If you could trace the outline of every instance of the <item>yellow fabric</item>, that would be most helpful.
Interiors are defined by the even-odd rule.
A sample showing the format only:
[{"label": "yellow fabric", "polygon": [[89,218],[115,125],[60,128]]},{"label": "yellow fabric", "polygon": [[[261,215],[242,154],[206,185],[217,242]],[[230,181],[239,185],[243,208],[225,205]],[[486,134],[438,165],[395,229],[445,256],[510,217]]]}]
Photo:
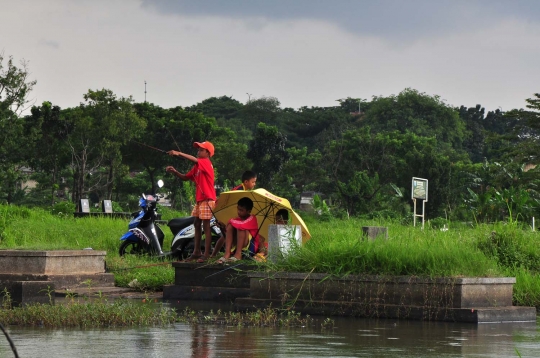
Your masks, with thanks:
[{"label": "yellow fabric", "polygon": [[294,225],[300,225],[302,232],[302,242],[304,243],[311,238],[308,228],[302,219],[292,208],[288,200],[277,196],[264,189],[260,188],[252,191],[230,191],[221,193],[214,210],[214,214],[217,220],[226,223],[229,219],[237,217],[237,201],[243,197],[248,197],[253,201],[254,205],[251,214],[256,215],[260,228],[259,234],[268,239],[268,226],[275,223],[275,214],[280,209],[287,209],[289,212],[289,224]]}]

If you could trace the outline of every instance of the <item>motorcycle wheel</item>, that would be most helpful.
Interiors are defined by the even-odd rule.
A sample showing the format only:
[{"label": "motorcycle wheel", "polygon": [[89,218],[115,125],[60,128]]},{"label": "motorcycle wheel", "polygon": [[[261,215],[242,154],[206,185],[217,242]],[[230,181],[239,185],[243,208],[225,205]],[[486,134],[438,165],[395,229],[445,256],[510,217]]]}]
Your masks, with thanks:
[{"label": "motorcycle wheel", "polygon": [[139,242],[129,241],[123,241],[119,249],[119,254],[120,256],[129,255],[140,255],[145,253],[146,252],[143,248],[141,244]]},{"label": "motorcycle wheel", "polygon": [[[184,260],[192,255],[194,248],[194,243],[193,238],[187,242],[184,247],[181,247],[183,242],[177,241],[171,248],[172,254],[180,260]],[[221,236],[216,236],[212,235],[212,242],[211,251],[213,251],[213,248],[216,242]],[[204,254],[205,249],[204,234],[203,235],[203,239],[201,243],[201,253]],[[220,252],[224,252],[225,246],[224,244]]]},{"label": "motorcycle wheel", "polygon": [[194,249],[194,243],[192,239],[191,241],[187,243],[183,249],[177,255],[179,259],[183,260],[188,258],[193,253]]}]

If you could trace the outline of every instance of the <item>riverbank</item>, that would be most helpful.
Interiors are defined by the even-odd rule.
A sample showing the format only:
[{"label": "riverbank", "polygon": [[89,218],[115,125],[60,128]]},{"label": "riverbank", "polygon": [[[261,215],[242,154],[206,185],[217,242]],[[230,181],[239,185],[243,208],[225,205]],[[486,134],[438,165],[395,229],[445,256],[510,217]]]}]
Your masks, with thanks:
[{"label": "riverbank", "polygon": [[[540,307],[540,240],[537,232],[518,222],[471,226],[459,223],[445,222],[446,230],[427,222],[424,230],[394,221],[357,219],[321,221],[317,218],[303,215],[313,237],[304,246],[294,248],[287,257],[274,263],[252,265],[252,271],[301,272],[325,273],[332,276],[339,277],[350,274],[367,274],[401,276],[433,277],[516,277],[513,296],[513,305]],[[174,271],[170,263],[143,257],[118,257],[119,238],[126,230],[126,221],[107,218],[74,218],[70,216],[52,215],[42,210],[11,207],[0,207],[0,249],[44,250],[89,249],[106,251],[107,272],[113,273],[116,286],[136,289],[142,292],[160,291],[165,286],[174,283]],[[388,239],[371,241],[362,239],[362,226],[388,226]],[[165,248],[170,244],[172,236],[165,226]]]}]

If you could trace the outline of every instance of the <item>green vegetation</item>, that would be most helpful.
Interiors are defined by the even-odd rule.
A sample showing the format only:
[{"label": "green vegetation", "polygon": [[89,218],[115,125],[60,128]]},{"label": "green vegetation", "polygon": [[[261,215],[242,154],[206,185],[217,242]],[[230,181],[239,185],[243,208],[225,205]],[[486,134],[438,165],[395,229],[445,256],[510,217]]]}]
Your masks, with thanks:
[{"label": "green vegetation", "polygon": [[[407,275],[434,277],[450,276],[455,277],[517,277],[517,282],[514,288],[514,304],[540,307],[540,237],[528,227],[521,227],[518,222],[489,224],[464,224],[438,220],[427,221],[425,229],[404,225],[399,220],[338,219],[332,218],[322,221],[316,216],[304,215],[313,237],[305,246],[294,248],[294,254],[274,264],[253,264],[253,270],[271,270],[295,272],[319,272],[339,276],[348,274]],[[174,283],[174,271],[169,262],[150,257],[118,257],[119,238],[126,230],[126,220],[103,218],[74,218],[70,216],[51,214],[43,210],[0,205],[0,249],[52,250],[92,248],[107,251],[106,261],[108,271],[114,273],[116,286],[129,287],[142,291],[159,291],[165,285]],[[389,226],[389,240],[361,240],[361,226]],[[172,236],[165,226],[165,247],[170,247]],[[169,212],[167,218],[182,214]],[[441,227],[448,227],[444,232]]]},{"label": "green vegetation", "polygon": [[[81,300],[71,297],[66,304],[33,304],[22,307],[12,307],[10,298],[8,293],[4,292],[2,298],[2,308],[0,312],[0,322],[4,325],[17,325],[56,328],[76,327],[81,328],[99,328],[140,326],[165,326],[180,322],[192,324],[208,324],[232,326],[298,327],[314,325],[316,321],[309,316],[301,316],[298,312],[270,308],[248,312],[231,312],[213,311],[202,313],[187,308],[181,313],[163,304],[158,304],[148,299],[138,301],[118,299],[110,302],[103,298],[90,301]],[[331,328],[334,323],[332,319],[327,319],[321,323],[321,328]]]},{"label": "green vegetation", "polygon": [[[119,286],[130,286],[142,291],[157,290],[173,281],[173,269],[165,262],[146,257],[118,258],[119,237],[126,231],[127,221],[102,218],[73,219],[82,198],[88,198],[94,212],[105,199],[112,200],[114,211],[135,212],[140,193],[155,193],[157,180],[163,178],[172,209],[162,208],[164,220],[182,215],[175,210],[189,211],[194,199],[194,185],[166,174],[164,168],[171,164],[184,173],[193,166],[189,161],[178,161],[146,146],[193,153],[193,141],[212,140],[217,154],[212,158],[218,187],[226,188],[237,182],[245,169],[257,171],[259,186],[288,199],[297,208],[302,192],[316,192],[314,205],[317,215],[307,221],[314,238],[280,263],[253,266],[253,270],[267,269],[326,273],[334,275],[361,274],[437,276],[515,276],[514,303],[540,307],[540,251],[536,234],[527,225],[540,216],[540,156],[540,93],[526,100],[526,109],[486,112],[480,105],[472,108],[450,106],[440,97],[408,88],[396,95],[373,97],[371,101],[352,97],[337,100],[337,106],[321,107],[281,108],[279,100],[273,97],[252,98],[245,104],[226,96],[209,98],[189,107],[162,108],[151,103],[135,103],[131,97],[117,97],[111,89],[88,90],[77,107],[63,109],[47,101],[22,115],[35,81],[28,81],[29,70],[24,62],[18,67],[12,57],[0,55],[0,88],[9,95],[0,98],[0,249],[27,249],[50,250],[90,248],[107,251],[107,266]],[[411,227],[411,177],[429,179],[429,200],[426,204],[428,224],[424,231]],[[373,242],[359,239],[362,225],[389,226],[389,240]],[[170,247],[171,235],[165,227],[165,248]],[[449,231],[439,231],[445,224]]]},{"label": "green vegetation", "polygon": [[540,217],[540,170],[539,163],[540,93],[524,101],[526,109],[486,112],[480,105],[471,108],[448,105],[440,95],[430,95],[407,87],[396,95],[375,96],[370,100],[351,98],[337,99],[335,106],[321,107],[282,108],[279,99],[272,97],[251,98],[245,104],[226,96],[212,97],[190,106],[165,108],[149,103],[135,103],[131,97],[117,97],[111,89],[89,90],[81,96],[81,104],[72,108],[61,108],[47,101],[32,107],[29,114],[22,114],[35,81],[28,81],[29,69],[23,64],[18,67],[11,57],[0,55],[0,82],[8,96],[0,98],[0,202],[49,209],[69,214],[80,205],[80,199],[89,199],[93,211],[106,199],[112,200],[114,211],[135,211],[140,193],[155,193],[157,179],[164,179],[164,191],[174,209],[187,211],[193,203],[194,183],[183,183],[163,169],[171,164],[183,173],[193,166],[189,161],[173,159],[162,151],[174,149],[193,154],[192,142],[208,140],[214,143],[217,153],[212,157],[217,188],[226,188],[236,184],[245,170],[252,169],[258,174],[258,185],[277,195],[287,198],[297,208],[302,192],[315,191],[328,205],[328,214],[335,217],[362,216],[405,219],[411,211],[411,177],[429,179],[429,201],[425,203],[428,219],[443,217],[452,221],[474,221],[480,223],[523,221],[530,222],[533,217]]}]

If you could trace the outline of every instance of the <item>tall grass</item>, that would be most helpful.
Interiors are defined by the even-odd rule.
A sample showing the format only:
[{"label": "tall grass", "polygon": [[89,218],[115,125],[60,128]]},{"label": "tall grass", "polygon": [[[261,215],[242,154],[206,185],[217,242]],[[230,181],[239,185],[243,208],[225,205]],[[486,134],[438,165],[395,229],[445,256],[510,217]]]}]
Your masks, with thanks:
[{"label": "tall grass", "polygon": [[[254,266],[254,269],[269,269],[293,272],[320,272],[339,276],[348,274],[409,275],[431,277],[449,276],[454,277],[498,277],[507,276],[516,277],[517,281],[514,287],[514,300],[516,304],[540,306],[540,239],[539,234],[515,222],[510,224],[498,223],[490,225],[486,224],[473,227],[449,222],[449,231],[443,231],[433,228],[428,224],[423,231],[420,227],[404,226],[398,222],[355,219],[321,221],[308,215],[305,219],[313,238],[303,246],[296,248],[285,259],[273,264]],[[164,285],[174,283],[174,271],[170,264],[150,257],[119,257],[118,252],[121,235],[126,232],[128,220],[92,217],[75,219],[70,215],[53,215],[46,211],[9,206],[0,206],[0,249],[53,250],[92,248],[105,251],[108,270],[114,273],[116,284],[123,287],[132,287],[141,291],[160,290]],[[368,240],[362,237],[362,226],[388,226],[388,239]],[[170,247],[172,236],[167,226],[162,226],[165,236],[164,248]],[[184,214],[171,212],[166,219]]]},{"label": "tall grass", "polygon": [[[120,242],[120,238],[127,230],[129,219],[98,217],[75,218],[71,215],[52,214],[42,209],[30,209],[13,206],[0,206],[0,249],[49,250],[75,250],[89,248],[96,250],[106,251],[106,260],[108,271],[114,273],[116,286],[129,287],[142,291],[150,291],[161,290],[165,284],[172,284],[174,280],[174,269],[166,262],[162,265],[150,266],[164,262],[151,257],[127,257],[121,258],[118,253]],[[172,234],[166,225],[161,225],[162,229],[165,235],[164,249],[171,248]],[[186,215],[168,210],[163,220]]]},{"label": "tall grass", "polygon": [[[59,250],[91,248],[95,250],[106,250],[108,258],[117,256],[120,243],[120,238],[127,230],[129,219],[102,217],[91,217],[75,218],[70,214],[54,215],[42,209],[28,209],[11,206],[0,206],[0,248],[5,249],[48,250]],[[165,235],[164,248],[170,247],[172,235],[167,226],[162,224],[162,229]],[[164,221],[172,218],[174,214],[178,216],[186,214],[169,211],[170,218],[164,217]]]},{"label": "tall grass", "polygon": [[[484,235],[482,230],[461,229],[442,232],[438,230],[422,230],[417,227],[403,226],[397,223],[364,222],[360,220],[335,220],[325,223],[311,223],[310,230],[316,234],[306,245],[298,248],[284,260],[277,263],[276,269],[288,271],[312,272],[323,272],[335,275],[358,274],[435,276],[481,276],[490,277],[500,275],[502,272],[495,261],[486,256],[476,245],[476,237]],[[380,238],[372,241],[362,237],[362,226],[388,226],[388,239]]]}]

